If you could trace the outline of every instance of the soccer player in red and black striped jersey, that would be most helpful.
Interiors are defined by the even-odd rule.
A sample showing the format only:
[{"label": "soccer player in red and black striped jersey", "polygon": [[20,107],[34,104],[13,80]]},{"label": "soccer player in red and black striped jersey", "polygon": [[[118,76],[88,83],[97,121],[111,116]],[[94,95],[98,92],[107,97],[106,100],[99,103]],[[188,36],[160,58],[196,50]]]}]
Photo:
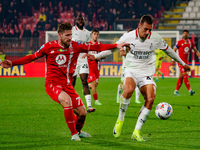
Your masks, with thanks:
[{"label": "soccer player in red and black striped jersey", "polygon": [[122,48],[123,44],[107,44],[95,45],[85,44],[78,42],[71,41],[72,37],[72,25],[69,23],[64,23],[59,25],[58,29],[58,33],[59,39],[54,41],[48,42],[40,47],[38,51],[31,55],[26,56],[14,61],[6,60],[0,63],[4,68],[13,67],[11,66],[26,64],[31,62],[41,57],[46,56],[46,61],[47,67],[45,83],[45,89],[47,93],[53,100],[62,105],[64,109],[64,116],[72,137],[71,139],[74,141],[81,141],[80,137],[92,137],[88,133],[81,131],[84,124],[87,112],[81,99],[71,84],[72,76],[76,67],[77,60],[79,53],[83,52],[87,52],[90,50],[98,50],[100,51],[108,49],[118,48]]},{"label": "soccer player in red and black striped jersey", "polygon": [[[200,61],[200,55],[198,51],[195,46],[194,42],[190,39],[189,38],[189,31],[187,30],[183,30],[182,37],[182,39],[178,41],[174,47],[174,49],[175,53],[178,49],[179,54],[178,52],[180,58],[187,64],[188,64],[188,60],[191,49],[193,49],[196,55],[197,55]],[[178,64],[180,71],[180,75],[177,82],[176,89],[174,92],[175,95],[180,95],[179,92],[178,92],[181,86],[183,81],[184,81],[185,84],[191,96],[192,95],[196,92],[192,90],[188,79],[189,76],[188,75],[184,68],[179,64]]]}]

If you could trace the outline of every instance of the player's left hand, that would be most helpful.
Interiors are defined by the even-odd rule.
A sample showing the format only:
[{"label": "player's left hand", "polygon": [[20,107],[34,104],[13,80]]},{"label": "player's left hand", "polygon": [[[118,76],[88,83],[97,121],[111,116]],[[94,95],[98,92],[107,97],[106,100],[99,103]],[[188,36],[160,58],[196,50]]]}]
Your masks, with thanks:
[{"label": "player's left hand", "polygon": [[94,55],[88,54],[84,54],[86,55],[85,58],[87,56],[90,61],[93,60],[95,60],[96,59]]},{"label": "player's left hand", "polygon": [[185,71],[190,71],[191,69],[189,65],[186,64],[182,67],[184,67]]},{"label": "player's left hand", "polygon": [[159,60],[162,60],[163,58],[164,57],[160,57]]},{"label": "player's left hand", "polygon": [[87,57],[87,53],[83,55],[82,58],[83,58]]}]

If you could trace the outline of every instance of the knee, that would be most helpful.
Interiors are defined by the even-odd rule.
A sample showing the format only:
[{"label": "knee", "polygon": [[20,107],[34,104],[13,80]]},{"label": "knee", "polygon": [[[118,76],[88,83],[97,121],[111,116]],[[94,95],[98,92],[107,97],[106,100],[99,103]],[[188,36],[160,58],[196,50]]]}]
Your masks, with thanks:
[{"label": "knee", "polygon": [[85,80],[85,78],[80,81],[82,81],[82,85],[88,85],[87,77]]},{"label": "knee", "polygon": [[132,87],[124,87],[124,92],[128,94],[132,94],[134,90],[134,88]]},{"label": "knee", "polygon": [[154,102],[155,96],[154,96],[147,98],[146,101],[148,104],[148,105],[152,106]]},{"label": "knee", "polygon": [[81,118],[86,118],[87,113],[86,110],[82,110],[84,111],[79,112],[78,116]]},{"label": "knee", "polygon": [[60,104],[64,107],[67,107],[72,106],[72,102],[71,99],[63,99],[59,100]]}]

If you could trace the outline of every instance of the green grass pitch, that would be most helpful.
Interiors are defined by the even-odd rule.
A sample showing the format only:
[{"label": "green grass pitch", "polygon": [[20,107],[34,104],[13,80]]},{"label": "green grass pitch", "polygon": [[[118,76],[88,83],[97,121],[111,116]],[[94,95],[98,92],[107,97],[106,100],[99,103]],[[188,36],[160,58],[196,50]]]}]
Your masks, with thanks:
[{"label": "green grass pitch", "polygon": [[[191,97],[184,84],[182,86],[180,90],[181,96],[176,96],[173,94],[176,84],[177,79],[171,78],[161,79],[157,82],[157,93],[152,112],[142,129],[142,134],[147,141],[141,143],[130,139],[135,126],[138,114],[142,104],[135,104],[134,101],[135,95],[132,96],[131,103],[128,108],[121,136],[119,139],[115,139],[112,134],[113,130],[118,114],[119,106],[116,102],[116,96],[117,86],[120,81],[120,78],[100,78],[98,89],[99,99],[103,106],[94,106],[94,100],[91,101],[96,110],[94,113],[87,114],[86,122],[82,130],[91,134],[93,138],[84,139],[80,142],[71,141],[70,133],[64,118],[63,108],[55,102],[46,94],[44,86],[44,78],[0,78],[0,150],[11,150],[20,149],[24,150],[29,149],[36,150],[62,150],[66,149],[73,150],[116,150],[120,149],[127,150],[132,149],[137,150],[185,150],[200,149],[200,78],[190,78],[191,87],[197,92]],[[161,102],[167,102],[171,104],[173,108],[173,115],[167,120],[161,120],[156,117],[154,110],[156,105]],[[82,88],[79,77],[75,88],[81,97],[84,103],[86,102],[82,93]],[[143,101],[142,95],[139,100]]]}]

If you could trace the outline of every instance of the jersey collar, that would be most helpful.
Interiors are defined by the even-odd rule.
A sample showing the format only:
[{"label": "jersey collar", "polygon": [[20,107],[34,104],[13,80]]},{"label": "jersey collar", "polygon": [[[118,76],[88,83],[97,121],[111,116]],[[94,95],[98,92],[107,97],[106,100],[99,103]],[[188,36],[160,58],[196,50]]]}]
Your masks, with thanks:
[{"label": "jersey collar", "polygon": [[[138,27],[136,30],[136,37],[140,39],[139,34]],[[150,32],[147,37],[147,39],[150,39],[151,35],[151,32]]]},{"label": "jersey collar", "polygon": [[[75,28],[77,31],[80,30],[75,24]],[[83,31],[85,31],[85,28],[83,26]]]}]

